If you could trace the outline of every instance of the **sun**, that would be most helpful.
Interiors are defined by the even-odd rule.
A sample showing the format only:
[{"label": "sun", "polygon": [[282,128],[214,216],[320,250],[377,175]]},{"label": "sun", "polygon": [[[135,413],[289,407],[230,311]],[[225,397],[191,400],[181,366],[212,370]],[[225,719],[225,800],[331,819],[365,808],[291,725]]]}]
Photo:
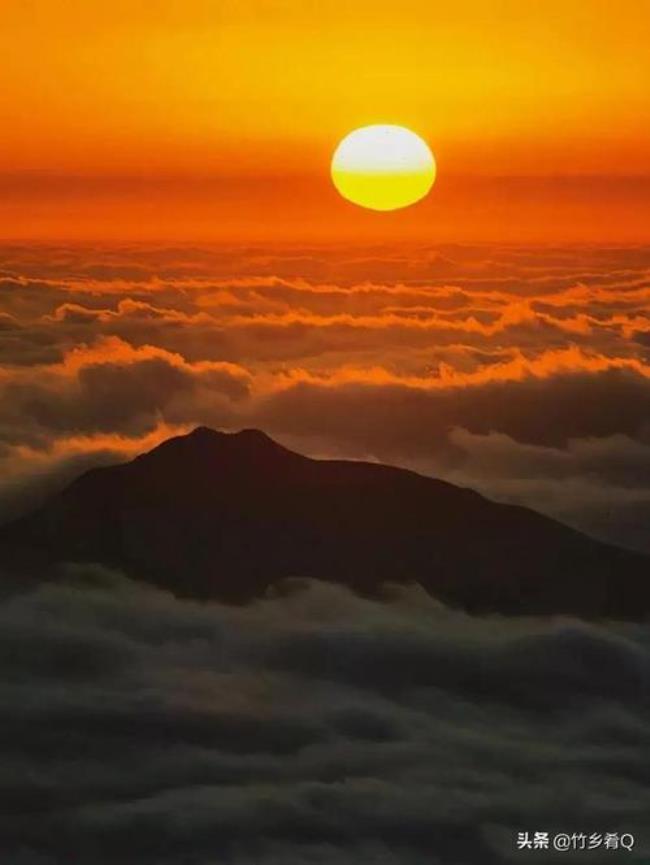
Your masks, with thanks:
[{"label": "sun", "polygon": [[436,164],[433,154],[425,141],[414,132],[403,126],[382,124],[362,127],[351,132],[340,142],[333,155],[331,165],[331,176],[336,189],[346,199],[362,207],[380,211],[390,211],[408,206],[422,199],[429,193],[436,176]]}]

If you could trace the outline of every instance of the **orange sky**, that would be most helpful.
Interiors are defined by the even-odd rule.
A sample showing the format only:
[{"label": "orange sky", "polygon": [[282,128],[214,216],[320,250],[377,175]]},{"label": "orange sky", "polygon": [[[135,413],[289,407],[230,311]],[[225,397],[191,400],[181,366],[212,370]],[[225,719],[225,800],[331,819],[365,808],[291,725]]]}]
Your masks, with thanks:
[{"label": "orange sky", "polygon": [[[546,0],[460,0],[454,2],[363,0],[257,0],[252,4],[234,0],[71,0],[5,1],[0,39],[4,77],[0,106],[0,233],[3,237],[238,239],[293,239],[424,238],[448,240],[646,240],[650,207],[650,61],[646,47],[650,10],[647,0]],[[366,213],[338,198],[328,179],[329,156],[339,139],[350,129],[374,121],[409,125],[428,140],[438,159],[439,179],[429,200],[407,211],[390,214]]]}]

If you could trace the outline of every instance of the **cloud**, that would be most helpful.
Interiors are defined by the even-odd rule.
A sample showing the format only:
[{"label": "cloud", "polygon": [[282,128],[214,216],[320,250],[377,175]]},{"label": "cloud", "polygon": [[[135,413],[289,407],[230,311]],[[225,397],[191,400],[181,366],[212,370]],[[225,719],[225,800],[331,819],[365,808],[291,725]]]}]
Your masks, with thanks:
[{"label": "cloud", "polygon": [[[650,642],[645,626],[598,626],[572,620],[477,618],[449,611],[417,590],[388,590],[385,603],[362,599],[337,586],[293,581],[265,600],[240,608],[183,601],[95,568],[77,567],[61,580],[5,600],[0,608],[3,782],[1,786],[0,847],[4,862],[59,864],[73,854],[94,865],[165,865],[181,861],[235,865],[385,863],[514,862],[517,831],[628,831],[637,834],[636,857],[650,853],[644,834],[649,801],[646,769],[650,746],[644,697],[650,681]],[[611,862],[617,853],[592,854],[590,863]]]},{"label": "cloud", "polygon": [[[548,247],[385,245],[350,247],[177,246],[2,246],[0,254],[0,467],[7,468],[21,446],[40,451],[39,459],[19,459],[0,488],[0,515],[44,485],[26,473],[22,493],[16,468],[34,466],[51,477],[69,477],[58,455],[75,442],[79,467],[111,457],[92,441],[120,439],[116,457],[144,446],[158,429],[182,430],[201,423],[229,429],[256,425],[309,454],[384,460],[453,479],[493,495],[537,507],[609,540],[649,548],[644,529],[646,492],[645,452],[650,421],[650,252],[647,247]],[[609,442],[626,439],[626,481],[614,477]],[[503,444],[496,474],[495,442]],[[493,467],[481,465],[479,452]]]},{"label": "cloud", "polygon": [[60,364],[11,370],[0,383],[0,402],[3,418],[0,428],[6,440],[19,441],[21,436],[68,434],[81,430],[86,433],[112,432],[142,435],[151,430],[164,415],[179,412],[186,401],[199,403],[204,398],[221,404],[242,399],[248,394],[249,378],[246,370],[233,364],[217,361],[187,362],[181,356],[153,346],[134,347],[116,337],[97,340],[92,346],[81,345],[67,352]]},{"label": "cloud", "polygon": [[341,443],[353,441],[380,456],[395,456],[396,451],[413,456],[433,454],[435,441],[446,435],[452,427],[461,426],[475,433],[503,432],[522,443],[563,446],[572,438],[608,436],[619,433],[643,437],[648,421],[648,402],[650,383],[646,377],[624,369],[608,369],[594,375],[571,369],[571,356],[566,374],[553,375],[552,364],[561,359],[550,357],[539,365],[540,375],[525,375],[525,362],[497,364],[493,375],[445,373],[433,384],[420,379],[404,381],[381,370],[367,371],[365,376],[349,370],[340,371],[334,382],[306,376],[271,394],[259,410],[261,419],[272,427],[305,435],[327,436]]}]

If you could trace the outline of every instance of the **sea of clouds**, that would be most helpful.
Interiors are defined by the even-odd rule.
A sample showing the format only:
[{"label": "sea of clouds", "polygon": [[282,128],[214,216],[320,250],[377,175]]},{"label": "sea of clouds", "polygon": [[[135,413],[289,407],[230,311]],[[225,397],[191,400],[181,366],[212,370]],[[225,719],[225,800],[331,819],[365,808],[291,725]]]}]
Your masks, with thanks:
[{"label": "sea of clouds", "polygon": [[90,465],[123,460],[199,423],[226,429],[257,426],[304,454],[390,462],[472,487],[499,500],[529,505],[602,538],[647,551],[650,514],[650,248],[605,246],[541,247],[478,246],[256,247],[4,245],[0,249],[0,520],[22,511]]},{"label": "sea of clouds", "polygon": [[[477,618],[446,609],[417,589],[386,588],[384,601],[361,599],[339,586],[293,580],[245,608],[184,600],[93,566],[73,566],[59,579],[4,598],[0,607],[0,861],[5,865],[408,865],[500,865],[521,862],[643,863],[650,854],[650,632],[646,626],[558,619]],[[516,850],[519,831],[633,833],[634,850],[561,853]]]}]

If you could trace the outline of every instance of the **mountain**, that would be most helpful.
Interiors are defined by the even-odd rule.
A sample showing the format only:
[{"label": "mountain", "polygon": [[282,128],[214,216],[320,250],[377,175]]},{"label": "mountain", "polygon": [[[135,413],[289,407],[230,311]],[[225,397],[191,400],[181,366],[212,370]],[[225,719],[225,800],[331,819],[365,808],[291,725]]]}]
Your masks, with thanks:
[{"label": "mountain", "polygon": [[255,429],[227,435],[201,426],[188,435],[173,438],[128,463],[90,470],[35,512],[0,529],[0,563],[31,571],[59,561],[92,561],[109,565],[187,596],[241,602],[262,593],[273,581],[293,576],[342,582],[363,593],[375,593],[383,582],[417,582],[442,601],[469,610],[509,613],[572,613],[587,616],[639,618],[650,608],[649,558],[598,542],[526,508],[493,503],[475,492],[395,467],[361,462],[314,460],[289,451]]}]

